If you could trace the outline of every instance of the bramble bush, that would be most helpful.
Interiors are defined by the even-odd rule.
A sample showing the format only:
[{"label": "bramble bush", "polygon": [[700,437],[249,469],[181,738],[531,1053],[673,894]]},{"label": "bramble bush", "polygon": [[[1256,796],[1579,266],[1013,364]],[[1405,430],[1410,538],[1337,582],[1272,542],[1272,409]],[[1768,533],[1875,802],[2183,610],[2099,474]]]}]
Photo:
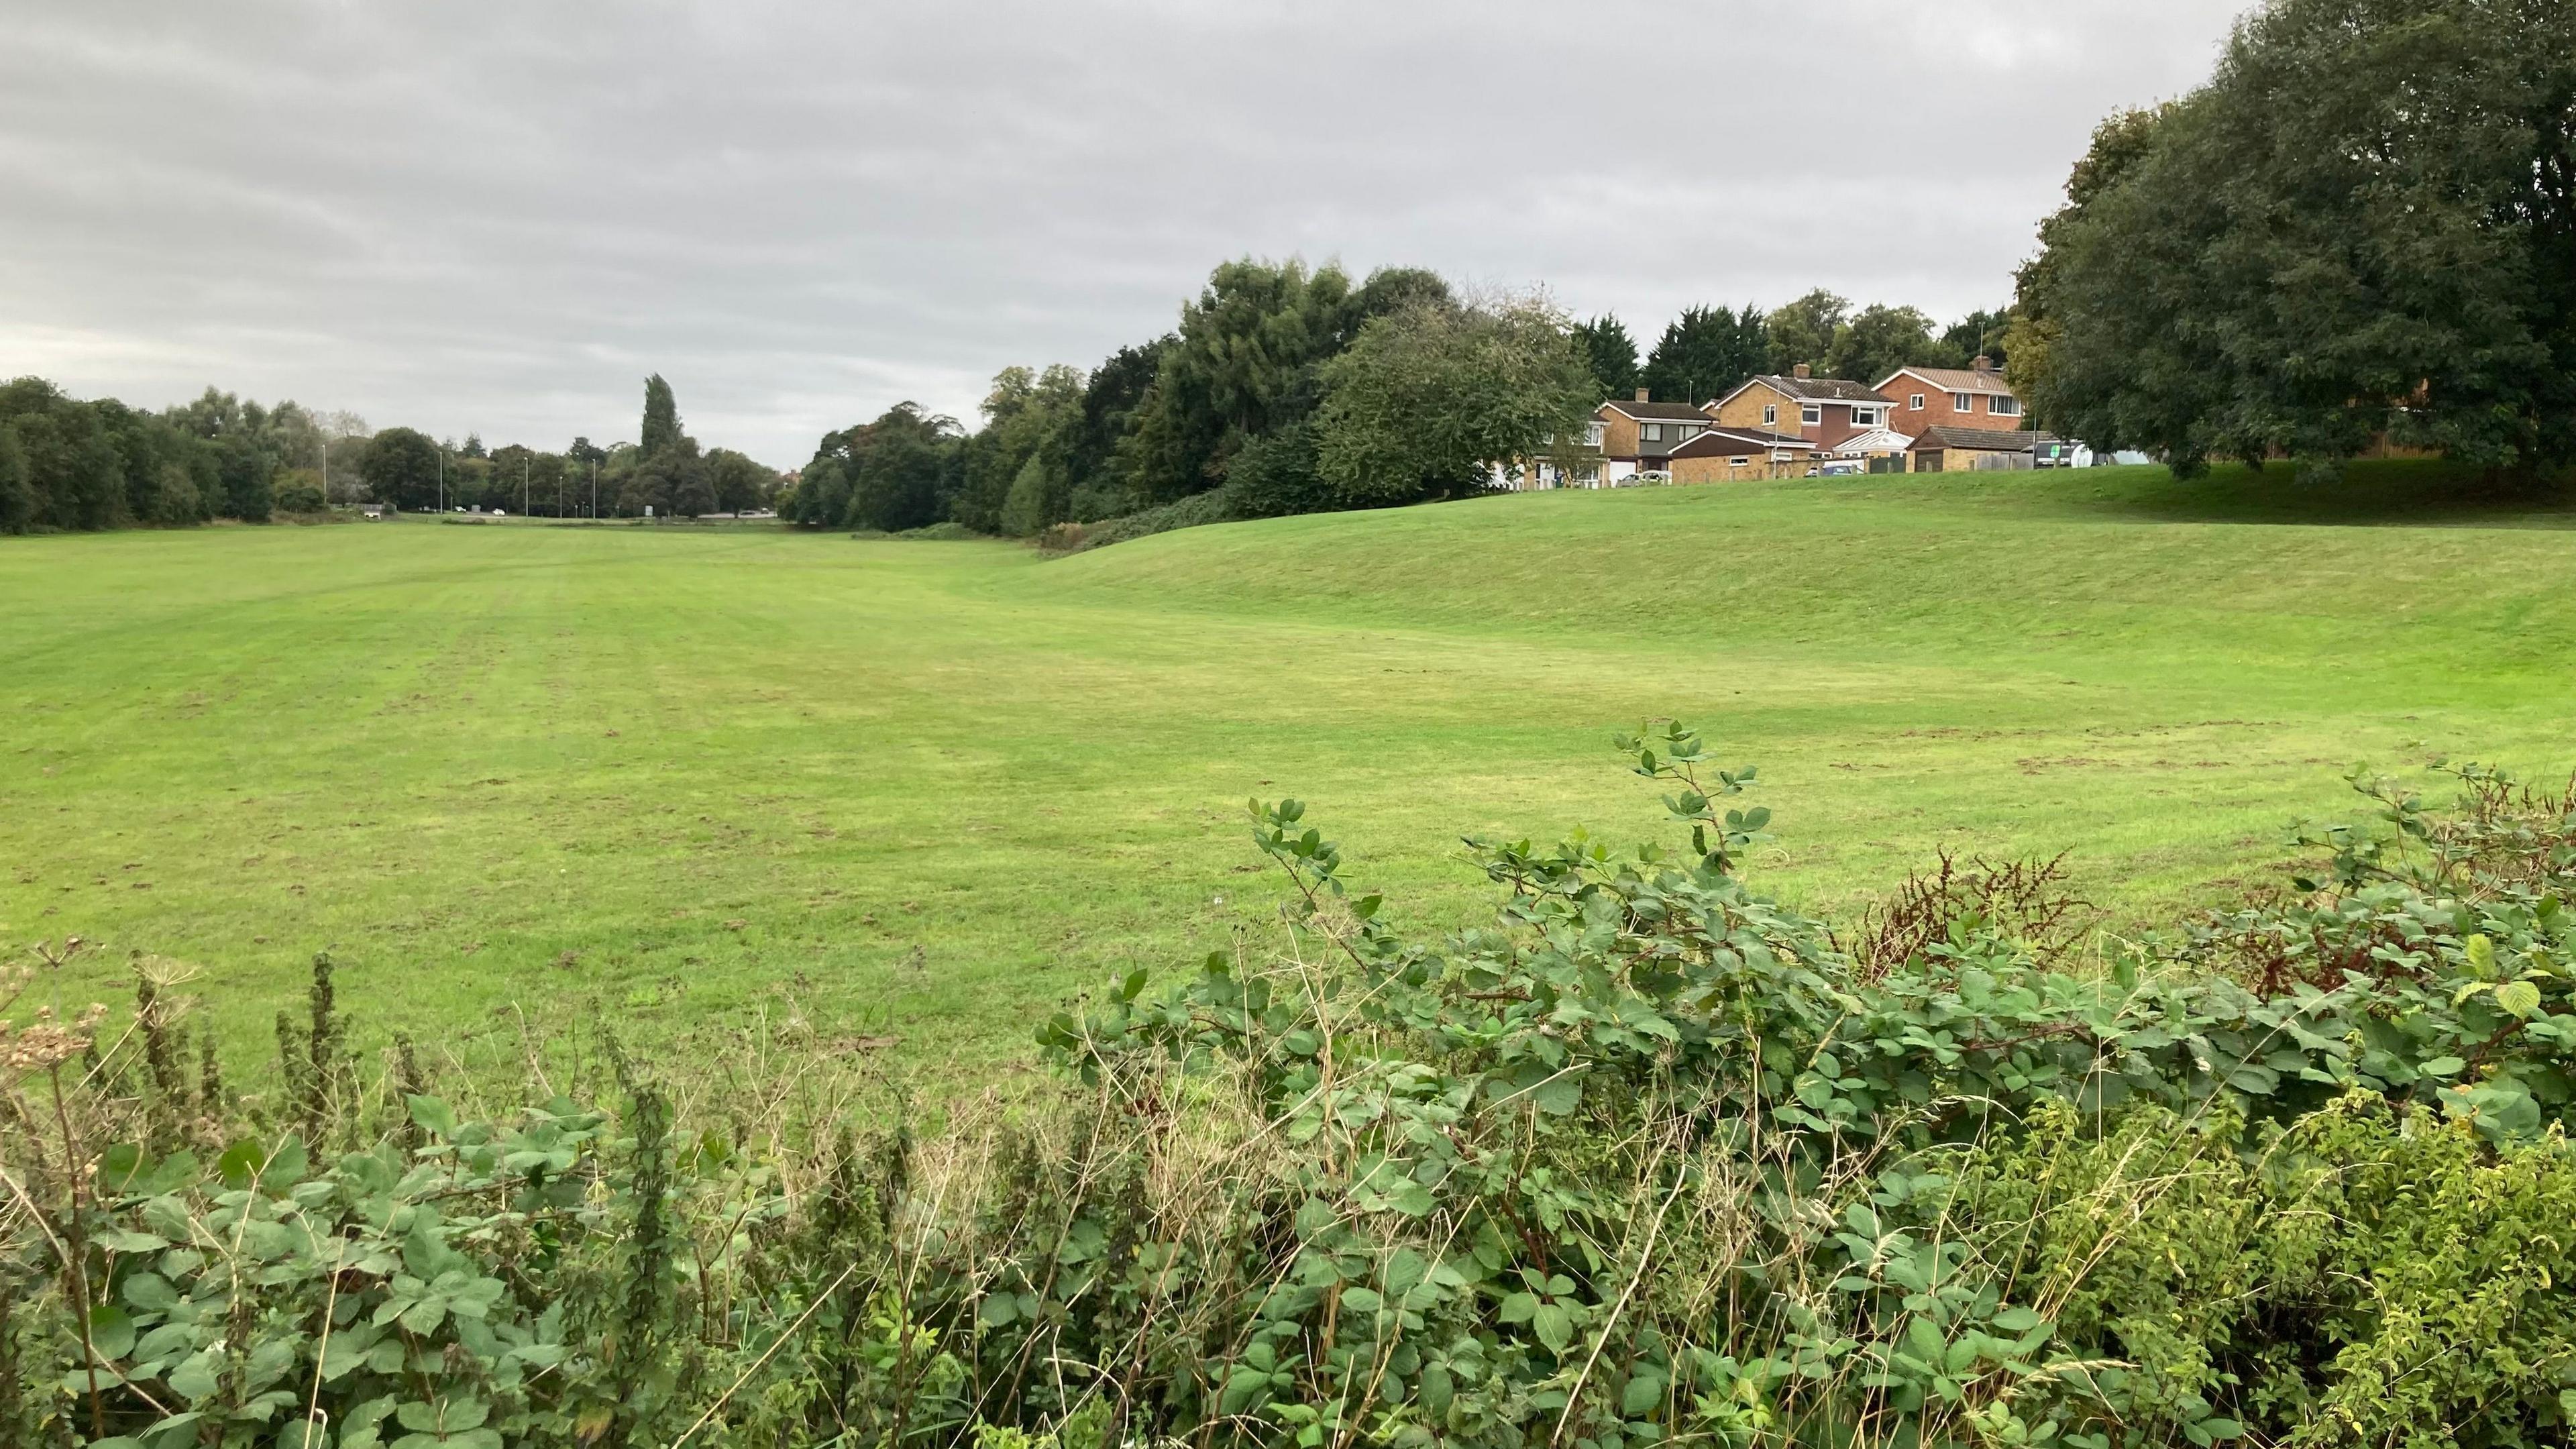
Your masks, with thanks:
[{"label": "bramble bush", "polygon": [[308,1022],[281,1022],[279,1087],[246,1100],[188,1052],[169,973],[140,966],[136,1011],[22,1024],[7,1037],[7,1211],[0,1295],[0,1440],[14,1444],[339,1446],[972,1444],[979,1449],[1105,1449],[1111,1445],[1970,1445],[2563,1444],[2576,1402],[2576,1164],[2568,1154],[2576,802],[2466,767],[2456,809],[2364,776],[2365,819],[2301,831],[2320,863],[2290,894],[2157,934],[2074,936],[2045,869],[1937,875],[1863,943],[1751,891],[1742,872],[1771,820],[1696,734],[1666,723],[1622,743],[1682,836],[1672,846],[1468,841],[1500,898],[1488,923],[1430,942],[1396,928],[1297,802],[1254,803],[1255,839],[1294,885],[1278,956],[1219,955],[1159,988],[1141,969],[1039,1032],[1055,1084],[1029,1100],[958,1104],[933,1128],[881,1106],[817,1052],[703,1082],[615,1063],[591,1101],[469,1113],[399,1045],[362,1070],[320,962]]}]

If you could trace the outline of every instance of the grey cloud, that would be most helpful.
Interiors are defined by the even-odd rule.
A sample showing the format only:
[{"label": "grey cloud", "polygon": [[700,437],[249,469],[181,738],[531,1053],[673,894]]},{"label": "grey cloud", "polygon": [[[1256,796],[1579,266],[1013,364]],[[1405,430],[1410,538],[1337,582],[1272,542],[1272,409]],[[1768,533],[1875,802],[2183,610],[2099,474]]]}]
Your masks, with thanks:
[{"label": "grey cloud", "polygon": [[1083,364],[1165,328],[1217,259],[1244,254],[1428,265],[1480,283],[1544,283],[1577,312],[1617,311],[1644,338],[1691,302],[1777,302],[1815,285],[1949,314],[1996,303],[2095,120],[2110,109],[2177,94],[2206,75],[2239,0],[1957,0],[1921,3],[1188,3],[782,4],[134,3],[0,4],[0,373],[46,372],[81,393],[158,405],[214,384],[492,440],[631,437],[644,372],[671,377],[693,433],[792,466],[819,434],[907,397],[968,418],[989,374],[1010,362]]}]

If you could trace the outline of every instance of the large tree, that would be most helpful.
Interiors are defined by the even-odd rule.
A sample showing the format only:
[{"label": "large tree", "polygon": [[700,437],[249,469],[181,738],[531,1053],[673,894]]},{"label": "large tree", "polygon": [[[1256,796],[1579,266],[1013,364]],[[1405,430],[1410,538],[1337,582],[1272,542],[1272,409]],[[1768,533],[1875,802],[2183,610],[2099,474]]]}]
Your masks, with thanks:
[{"label": "large tree", "polygon": [[2535,469],[2576,459],[2576,7],[2516,0],[2278,0],[2241,21],[2211,82],[2166,112],[2126,119],[2086,157],[2022,287],[2026,327],[2042,345],[2014,357],[2048,420],[2098,445],[2151,448],[2188,473],[2218,454],[2258,459],[2275,450],[2329,465],[2383,437],[2498,467]]},{"label": "large tree", "polygon": [[1638,379],[1657,401],[1697,403],[1720,397],[1764,369],[1764,315],[1750,303],[1740,310],[1695,306],[1687,309],[1663,331]]},{"label": "large tree", "polygon": [[1590,371],[1603,398],[1624,398],[1639,385],[1640,365],[1635,342],[1617,316],[1606,315],[1573,324],[1573,335],[1581,346]]},{"label": "large tree", "polygon": [[673,389],[657,372],[647,378],[638,446],[643,459],[650,459],[679,442],[683,435]]},{"label": "large tree", "polygon": [[441,462],[436,444],[428,436],[408,427],[391,427],[378,432],[371,438],[358,468],[371,498],[399,509],[417,511],[435,507],[439,500]]},{"label": "large tree", "polygon": [[696,440],[683,434],[656,452],[639,456],[632,470],[620,480],[619,511],[629,515],[677,516],[690,517],[715,510],[714,496],[706,480],[707,461],[701,454]]},{"label": "large tree", "polygon": [[1516,299],[1468,308],[1425,300],[1367,322],[1351,346],[1323,367],[1327,395],[1315,421],[1317,474],[1344,506],[1375,506],[1474,493],[1486,487],[1493,468],[1571,445],[1595,404],[1596,379],[1565,318],[1536,299]]},{"label": "large tree", "polygon": [[1068,444],[1066,462],[1075,512],[1107,517],[1107,511],[1141,494],[1117,468],[1118,443],[1127,435],[1158,374],[1163,356],[1177,345],[1177,335],[1167,335],[1140,346],[1123,347],[1091,371],[1085,383],[1078,421]]},{"label": "large tree", "polygon": [[917,404],[900,402],[874,421],[845,433],[838,470],[849,481],[848,510],[843,522],[847,527],[894,532],[924,526],[942,520],[962,472],[961,435],[954,418],[925,413]]},{"label": "large tree", "polygon": [[1337,265],[1310,270],[1300,261],[1273,263],[1246,259],[1219,265],[1199,298],[1184,308],[1177,336],[1159,359],[1154,383],[1135,408],[1133,425],[1120,443],[1117,465],[1140,503],[1169,501],[1221,484],[1231,457],[1249,441],[1309,416],[1323,396],[1318,372],[1372,316],[1454,303],[1446,284],[1430,272],[1409,268],[1382,269],[1357,288]]},{"label": "large tree", "polygon": [[30,497],[30,525],[64,529],[105,529],[133,521],[127,511],[123,459],[97,408],[69,397],[43,379],[25,377],[0,386],[0,422],[14,429]]},{"label": "large tree", "polygon": [[952,519],[976,531],[1027,536],[1066,518],[1071,478],[1070,456],[1080,425],[1086,379],[1078,369],[1059,364],[1037,372],[1016,365],[997,375],[981,408],[986,425],[966,442],[962,460],[962,482],[949,510]]},{"label": "large tree", "polygon": [[2005,366],[2010,358],[2006,335],[2011,319],[2007,312],[1980,309],[1970,312],[1944,330],[1939,340],[1943,365],[1964,366],[1981,356],[1997,369]]},{"label": "large tree", "polygon": [[1773,375],[1790,373],[1800,363],[1830,375],[1831,357],[1835,343],[1852,315],[1850,301],[1820,287],[1773,310],[1764,318],[1766,366]]},{"label": "large tree", "polygon": [[779,474],[744,454],[730,449],[718,448],[710,451],[707,458],[707,481],[713,492],[717,510],[738,513],[761,508],[769,503],[779,484]]},{"label": "large tree", "polygon": [[1819,371],[1828,376],[1853,380],[1870,387],[1902,366],[1956,365],[1965,361],[1932,335],[1932,320],[1915,308],[1874,304],[1861,309],[1837,330]]}]

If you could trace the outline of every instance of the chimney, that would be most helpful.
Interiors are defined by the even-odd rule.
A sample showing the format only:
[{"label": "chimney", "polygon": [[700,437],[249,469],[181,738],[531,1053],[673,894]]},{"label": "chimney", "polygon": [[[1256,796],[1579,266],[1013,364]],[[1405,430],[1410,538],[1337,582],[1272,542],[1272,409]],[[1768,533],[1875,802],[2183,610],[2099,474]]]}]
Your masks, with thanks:
[{"label": "chimney", "polygon": [[1792,374],[1795,379],[1806,380],[1811,378],[1812,374],[1810,365],[1805,363],[1799,363],[1794,365]]},{"label": "chimney", "polygon": [[1635,401],[1639,403],[1645,403],[1650,401],[1650,388],[1640,387],[1635,390]]},{"label": "chimney", "polygon": [[1982,354],[1973,359],[1972,367],[1975,372],[1981,374],[1992,373],[1993,365],[1990,357]]}]

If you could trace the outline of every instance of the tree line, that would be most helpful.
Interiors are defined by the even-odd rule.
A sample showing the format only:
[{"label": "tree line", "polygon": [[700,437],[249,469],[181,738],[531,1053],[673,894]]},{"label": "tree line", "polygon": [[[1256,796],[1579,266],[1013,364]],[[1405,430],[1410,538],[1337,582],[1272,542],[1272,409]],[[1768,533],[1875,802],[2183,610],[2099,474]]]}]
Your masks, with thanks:
[{"label": "tree line", "polygon": [[777,472],[735,450],[703,447],[682,429],[673,389],[658,373],[646,379],[638,442],[597,445],[584,435],[558,453],[513,444],[489,450],[473,435],[461,445],[443,445],[412,428],[389,428],[371,438],[360,468],[361,479],[373,499],[407,511],[461,507],[572,517],[692,517],[765,508],[779,491]]},{"label": "tree line", "polygon": [[408,426],[375,431],[351,412],[317,412],[288,400],[268,407],[213,388],[189,403],[153,412],[110,399],[78,400],[40,377],[0,383],[0,534],[198,524],[223,519],[263,523],[280,514],[314,514],[336,505],[374,502],[401,510],[464,509],[572,517],[697,516],[765,508],[780,490],[779,474],[736,450],[706,449],[682,430],[672,389],[657,374],[647,380],[640,443],[595,444],[581,436],[560,452],[513,444],[488,449],[478,434],[443,442]]},{"label": "tree line", "polygon": [[190,403],[152,412],[111,400],[78,401],[42,378],[24,377],[0,384],[0,533],[195,524],[226,517],[259,523],[280,511],[309,511],[323,508],[324,479],[335,458],[346,475],[366,430],[363,421],[345,413],[316,413],[288,400],[269,407],[212,388]]}]

